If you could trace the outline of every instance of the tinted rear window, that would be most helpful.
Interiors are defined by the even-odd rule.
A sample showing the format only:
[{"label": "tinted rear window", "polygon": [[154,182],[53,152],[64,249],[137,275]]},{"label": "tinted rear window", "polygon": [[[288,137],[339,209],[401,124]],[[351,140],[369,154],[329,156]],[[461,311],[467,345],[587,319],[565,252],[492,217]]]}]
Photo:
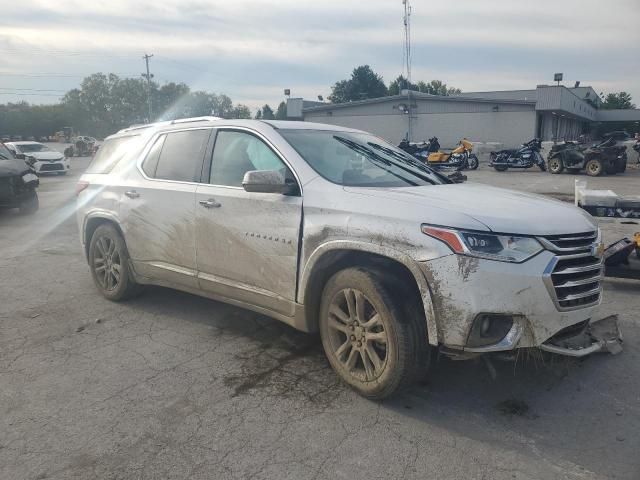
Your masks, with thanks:
[{"label": "tinted rear window", "polygon": [[156,169],[155,178],[178,181],[192,182],[196,182],[200,181],[202,166],[204,157],[211,129],[202,129],[200,130],[190,130],[170,133],[166,135],[162,148]]},{"label": "tinted rear window", "polygon": [[94,158],[85,173],[98,174],[106,174],[110,172],[119,161],[138,147],[140,143],[140,135],[132,135],[134,136],[119,137],[106,140],[100,147]]}]

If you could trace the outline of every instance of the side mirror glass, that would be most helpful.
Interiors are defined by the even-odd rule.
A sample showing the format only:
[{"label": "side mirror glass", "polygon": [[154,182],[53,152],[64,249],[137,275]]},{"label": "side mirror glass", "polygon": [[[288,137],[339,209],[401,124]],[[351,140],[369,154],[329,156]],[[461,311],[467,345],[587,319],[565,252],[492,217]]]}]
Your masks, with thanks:
[{"label": "side mirror glass", "polygon": [[244,176],[242,184],[245,191],[257,193],[277,193],[287,195],[293,194],[297,192],[298,188],[296,183],[291,181],[287,181],[283,175],[278,171],[274,170],[255,170],[253,171],[247,171]]}]

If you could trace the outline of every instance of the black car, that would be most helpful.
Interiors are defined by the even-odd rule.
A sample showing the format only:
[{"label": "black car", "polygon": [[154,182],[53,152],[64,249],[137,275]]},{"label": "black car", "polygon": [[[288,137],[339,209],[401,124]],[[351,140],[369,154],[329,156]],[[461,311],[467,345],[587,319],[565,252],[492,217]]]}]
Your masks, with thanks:
[{"label": "black car", "polygon": [[11,152],[0,142],[0,208],[19,208],[21,213],[26,214],[31,214],[36,212],[39,207],[39,203],[36,189],[39,184],[39,180],[33,169],[23,160],[15,158]]}]

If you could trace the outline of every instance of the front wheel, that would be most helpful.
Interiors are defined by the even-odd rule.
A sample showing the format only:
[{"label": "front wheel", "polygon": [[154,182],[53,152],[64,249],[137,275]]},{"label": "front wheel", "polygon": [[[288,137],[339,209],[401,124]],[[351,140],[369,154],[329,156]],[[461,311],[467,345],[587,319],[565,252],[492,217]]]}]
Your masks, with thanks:
[{"label": "front wheel", "polygon": [[470,155],[468,161],[470,170],[476,170],[479,166],[479,161],[477,156],[475,155]]},{"label": "front wheel", "polygon": [[383,280],[383,275],[361,268],[349,268],[336,273],[327,283],[322,294],[319,323],[320,334],[326,355],[331,365],[342,380],[364,396],[373,399],[382,399],[391,395],[399,389],[410,384],[416,378],[421,362],[429,348],[425,334],[416,333],[424,330],[424,319],[416,315],[408,315],[400,299]]},{"label": "front wheel", "polygon": [[555,157],[548,160],[548,164],[549,172],[553,174],[558,174],[562,173],[564,169],[564,165],[562,159],[558,157]]},{"label": "front wheel", "polygon": [[39,201],[38,196],[36,191],[33,191],[32,195],[27,199],[20,204],[19,209],[19,213],[23,215],[30,215],[35,213],[39,208]]},{"label": "front wheel", "polygon": [[602,162],[597,158],[589,160],[586,164],[585,168],[587,175],[594,177],[602,175],[604,169]]},{"label": "front wheel", "polygon": [[499,172],[503,172],[507,170],[508,168],[507,166],[503,165],[494,165],[494,169]]},{"label": "front wheel", "polygon": [[545,163],[543,162],[542,162],[538,164],[538,168],[539,167],[542,172],[543,170],[543,172],[547,170],[546,167]]},{"label": "front wheel", "polygon": [[129,255],[123,238],[112,224],[102,224],[96,229],[91,238],[89,249],[89,264],[94,282],[105,298],[114,301],[120,301],[132,297],[140,290],[129,270]]}]

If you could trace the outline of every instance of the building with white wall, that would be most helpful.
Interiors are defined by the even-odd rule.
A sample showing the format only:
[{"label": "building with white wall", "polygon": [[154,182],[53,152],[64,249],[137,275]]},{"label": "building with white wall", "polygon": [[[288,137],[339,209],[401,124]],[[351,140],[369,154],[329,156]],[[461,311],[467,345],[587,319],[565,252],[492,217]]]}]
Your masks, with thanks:
[{"label": "building with white wall", "polygon": [[486,92],[471,92],[445,97],[404,90],[400,95],[390,96],[338,104],[311,102],[296,98],[288,99],[288,116],[293,119],[332,124],[364,130],[378,135],[395,144],[407,136],[412,141],[421,141],[436,135],[443,146],[453,146],[463,137],[475,142],[488,142],[501,144],[507,147],[515,147],[535,137],[545,140],[573,140],[583,133],[588,133],[600,122],[619,121],[622,117],[626,121],[640,121],[640,110],[600,110],[596,108],[601,102],[596,92],[590,87],[569,88],[562,86],[539,85],[536,89]]}]

